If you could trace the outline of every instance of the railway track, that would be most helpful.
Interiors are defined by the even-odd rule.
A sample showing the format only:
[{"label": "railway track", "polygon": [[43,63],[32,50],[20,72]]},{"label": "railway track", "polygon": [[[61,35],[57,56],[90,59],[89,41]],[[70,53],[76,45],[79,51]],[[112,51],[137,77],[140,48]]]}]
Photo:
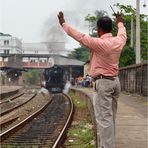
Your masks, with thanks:
[{"label": "railway track", "polygon": [[71,119],[73,111],[73,105],[71,100],[68,96],[61,94],[57,94],[59,95],[54,95],[51,102],[43,107],[32,115],[17,125],[6,131],[0,134],[1,142],[1,148],[7,148],[8,146],[13,147],[25,147],[30,148],[34,147],[45,148],[54,148],[58,147],[62,137]]},{"label": "railway track", "polygon": [[3,104],[11,101],[23,95],[25,93],[20,93],[16,94],[16,95],[9,98],[10,99],[2,100],[0,102],[0,104]]},{"label": "railway track", "polygon": [[13,96],[12,98],[7,100],[0,103],[0,116],[2,116],[8,113],[21,106],[28,102],[37,95],[35,94],[37,93],[26,94],[28,93],[23,93],[18,95],[17,94],[14,98]]}]

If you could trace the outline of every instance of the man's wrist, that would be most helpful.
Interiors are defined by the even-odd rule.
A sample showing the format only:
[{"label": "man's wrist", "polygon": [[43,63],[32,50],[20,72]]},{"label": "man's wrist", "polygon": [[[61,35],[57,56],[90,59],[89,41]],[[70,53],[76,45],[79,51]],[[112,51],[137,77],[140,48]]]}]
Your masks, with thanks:
[{"label": "man's wrist", "polygon": [[117,23],[118,27],[123,27],[124,25],[124,23],[123,22],[119,22]]}]

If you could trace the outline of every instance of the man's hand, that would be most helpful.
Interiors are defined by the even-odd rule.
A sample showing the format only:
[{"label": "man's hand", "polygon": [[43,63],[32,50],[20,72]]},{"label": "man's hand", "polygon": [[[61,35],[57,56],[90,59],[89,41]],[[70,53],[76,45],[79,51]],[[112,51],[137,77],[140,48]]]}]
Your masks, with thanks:
[{"label": "man's hand", "polygon": [[117,24],[120,22],[124,23],[123,15],[121,11],[120,14],[118,11],[116,15],[115,13],[116,19]]},{"label": "man's hand", "polygon": [[60,11],[58,15],[57,14],[59,21],[60,25],[62,26],[63,23],[65,23],[64,15],[62,11]]}]

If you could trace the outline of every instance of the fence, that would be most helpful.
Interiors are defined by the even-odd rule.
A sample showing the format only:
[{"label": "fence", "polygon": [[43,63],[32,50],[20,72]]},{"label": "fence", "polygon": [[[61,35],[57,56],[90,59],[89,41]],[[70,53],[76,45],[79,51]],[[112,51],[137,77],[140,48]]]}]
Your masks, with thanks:
[{"label": "fence", "polygon": [[141,63],[143,64],[130,65],[132,66],[125,67],[120,69],[119,76],[121,84],[121,90],[124,91],[131,93],[135,93],[140,94],[146,96],[148,95],[148,88],[147,84],[148,84],[147,76],[148,72],[147,74],[148,63]]}]

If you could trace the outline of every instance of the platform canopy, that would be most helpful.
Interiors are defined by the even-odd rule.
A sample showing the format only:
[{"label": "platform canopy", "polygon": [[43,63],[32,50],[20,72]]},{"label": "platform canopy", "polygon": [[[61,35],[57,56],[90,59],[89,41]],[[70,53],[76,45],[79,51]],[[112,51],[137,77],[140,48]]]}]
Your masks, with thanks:
[{"label": "platform canopy", "polygon": [[84,62],[74,59],[72,59],[62,56],[61,56],[56,55],[52,56],[54,60],[54,64],[56,65],[67,66],[83,66],[84,64]]}]

